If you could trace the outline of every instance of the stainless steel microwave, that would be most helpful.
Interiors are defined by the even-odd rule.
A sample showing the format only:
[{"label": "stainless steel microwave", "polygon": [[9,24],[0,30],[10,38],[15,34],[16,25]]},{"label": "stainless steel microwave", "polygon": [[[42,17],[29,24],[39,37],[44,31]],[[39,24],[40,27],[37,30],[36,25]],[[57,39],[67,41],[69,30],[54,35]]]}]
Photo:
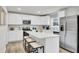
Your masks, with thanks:
[{"label": "stainless steel microwave", "polygon": [[31,24],[31,20],[23,20],[23,24],[27,24],[27,25]]}]

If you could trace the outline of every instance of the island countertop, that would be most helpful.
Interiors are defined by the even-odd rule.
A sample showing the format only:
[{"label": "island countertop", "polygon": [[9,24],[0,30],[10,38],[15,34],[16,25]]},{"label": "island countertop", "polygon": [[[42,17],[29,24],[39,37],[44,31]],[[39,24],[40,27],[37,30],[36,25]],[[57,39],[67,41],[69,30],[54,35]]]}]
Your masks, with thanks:
[{"label": "island countertop", "polygon": [[36,32],[28,31],[24,31],[28,33],[29,33],[30,36],[33,36],[38,38],[41,39],[52,37],[59,37],[59,35],[53,34],[53,32],[52,31],[48,32]]}]

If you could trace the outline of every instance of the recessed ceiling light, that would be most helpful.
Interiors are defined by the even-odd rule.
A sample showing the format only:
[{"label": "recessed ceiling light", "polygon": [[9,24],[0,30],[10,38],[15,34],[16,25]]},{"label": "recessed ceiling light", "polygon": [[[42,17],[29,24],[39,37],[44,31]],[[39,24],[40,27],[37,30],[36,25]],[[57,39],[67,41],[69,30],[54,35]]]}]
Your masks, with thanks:
[{"label": "recessed ceiling light", "polygon": [[20,11],[21,9],[22,8],[18,8],[16,9]]}]

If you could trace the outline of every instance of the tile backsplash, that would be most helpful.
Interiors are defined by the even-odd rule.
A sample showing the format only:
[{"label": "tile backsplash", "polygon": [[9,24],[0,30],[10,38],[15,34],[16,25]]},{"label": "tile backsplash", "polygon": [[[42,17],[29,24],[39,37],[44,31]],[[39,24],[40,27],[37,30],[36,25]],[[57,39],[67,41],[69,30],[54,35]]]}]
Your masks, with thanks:
[{"label": "tile backsplash", "polygon": [[[32,26],[28,25],[29,26],[25,25],[9,25],[8,28],[10,30],[22,30],[24,28],[30,28],[30,30],[38,32],[42,32],[44,30],[49,30],[49,26],[45,25],[35,25],[37,26],[33,25],[35,26],[31,25]],[[47,27],[48,27],[48,28],[47,29]]]}]

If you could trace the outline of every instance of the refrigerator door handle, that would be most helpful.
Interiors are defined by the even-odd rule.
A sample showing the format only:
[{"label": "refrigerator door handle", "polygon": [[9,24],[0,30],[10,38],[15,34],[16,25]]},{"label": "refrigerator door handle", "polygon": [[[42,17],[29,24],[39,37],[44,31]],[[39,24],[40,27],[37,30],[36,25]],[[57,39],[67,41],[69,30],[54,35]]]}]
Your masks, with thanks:
[{"label": "refrigerator door handle", "polygon": [[65,39],[67,35],[67,20],[65,23]]}]

